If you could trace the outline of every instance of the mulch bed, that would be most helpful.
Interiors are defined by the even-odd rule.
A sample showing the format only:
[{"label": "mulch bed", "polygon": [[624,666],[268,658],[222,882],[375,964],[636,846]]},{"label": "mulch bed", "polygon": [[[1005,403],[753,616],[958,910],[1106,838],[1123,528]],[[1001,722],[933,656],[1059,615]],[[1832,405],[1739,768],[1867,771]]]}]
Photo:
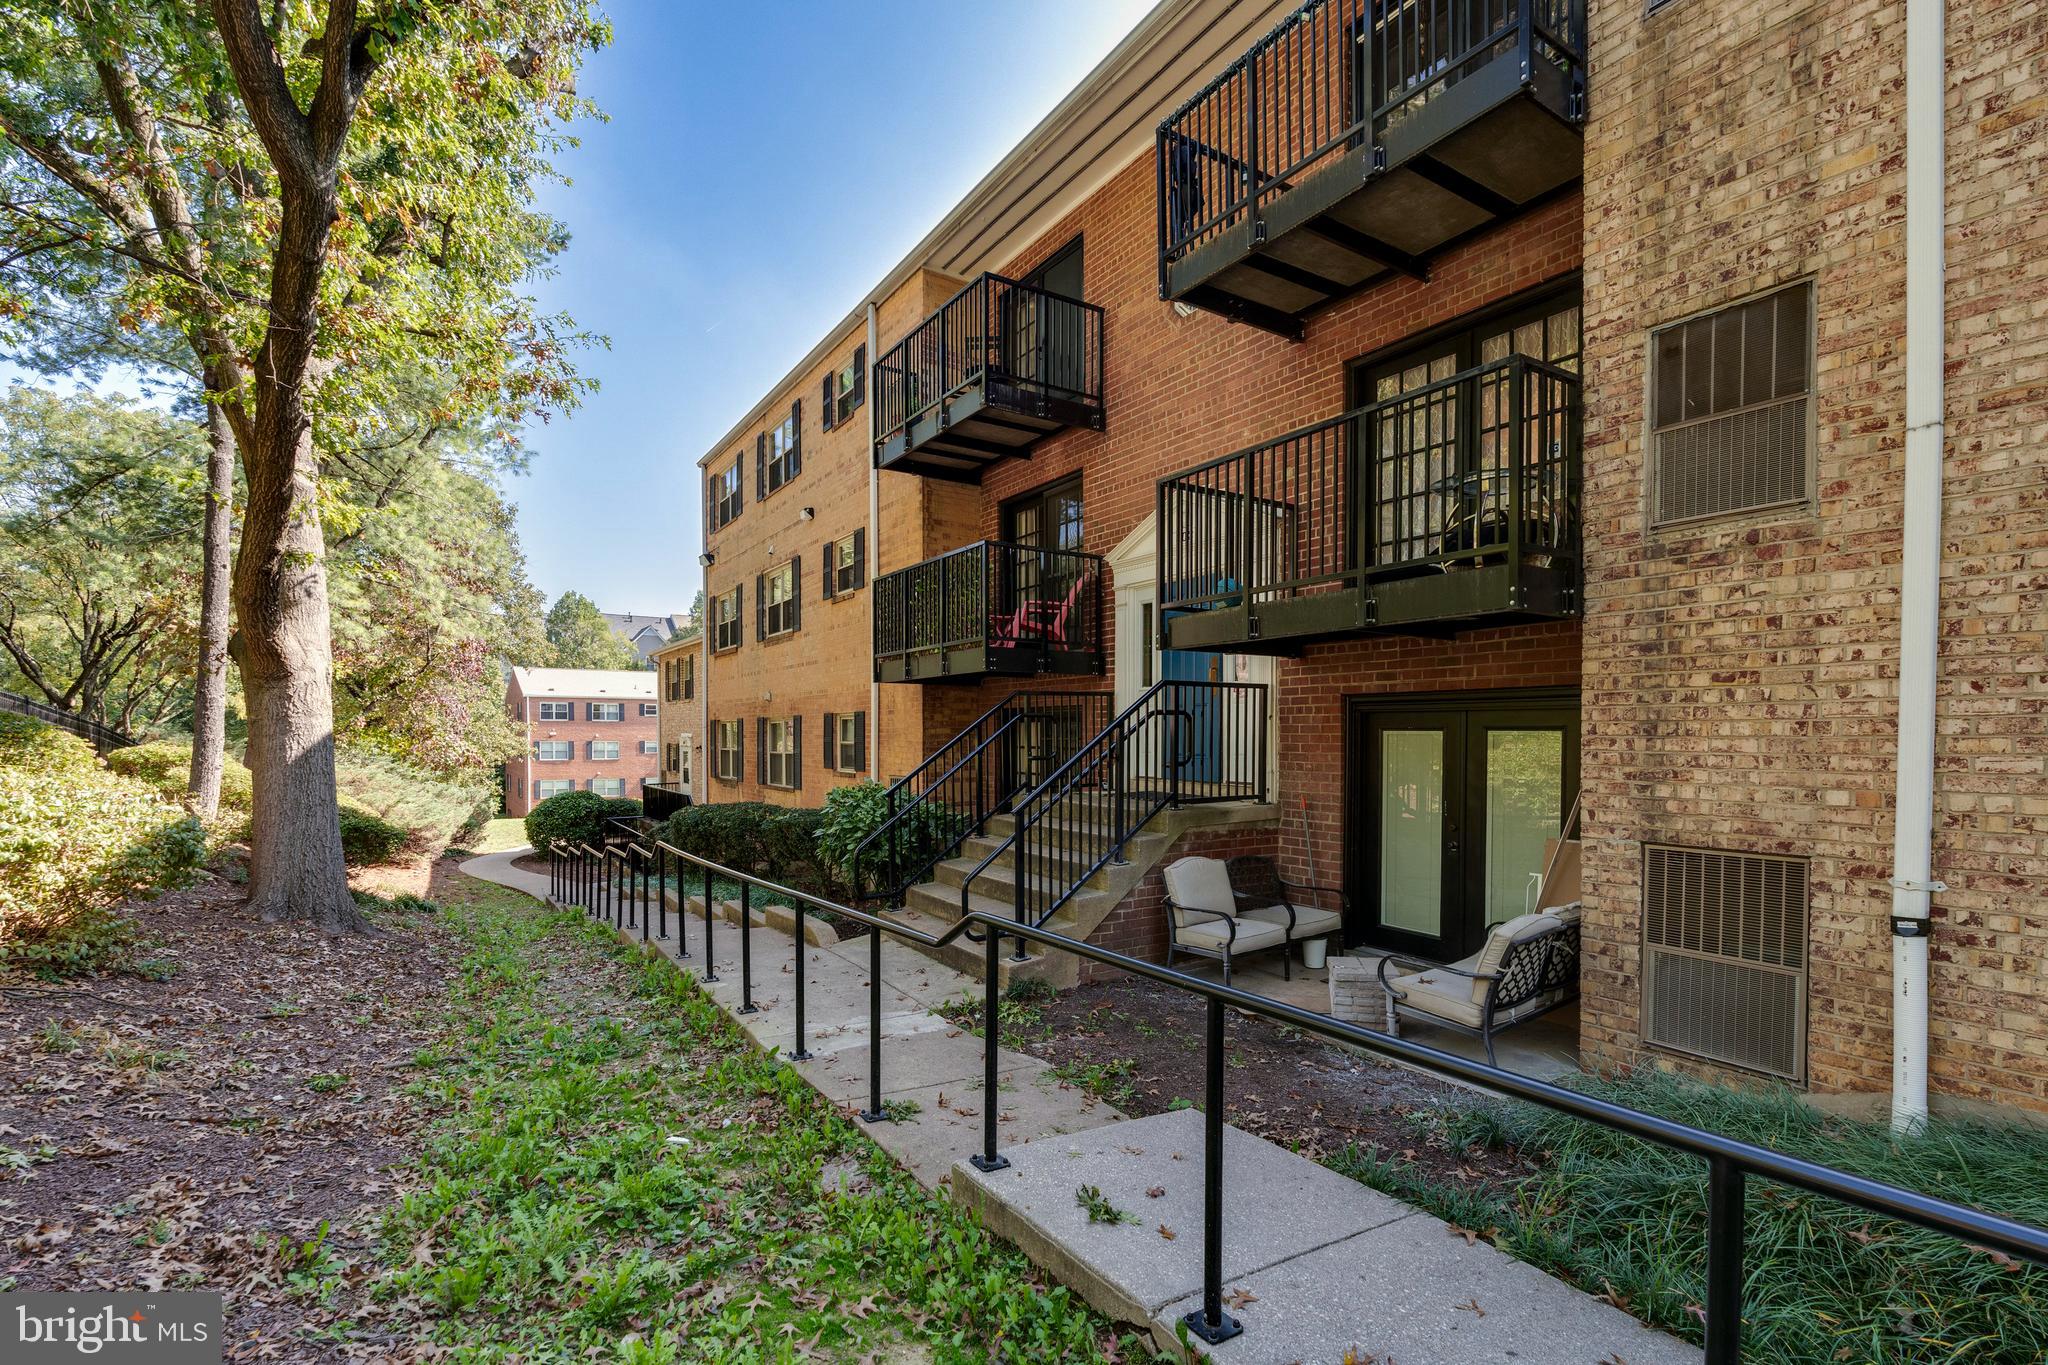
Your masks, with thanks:
[{"label": "mulch bed", "polygon": [[[288,1276],[306,1260],[292,1249],[320,1239],[352,1262],[366,1261],[377,1217],[396,1197],[395,1182],[420,1151],[425,1117],[402,1090],[414,1078],[413,1055],[439,1035],[453,945],[432,916],[381,916],[381,936],[334,939],[300,925],[264,924],[249,912],[240,886],[216,881],[125,908],[151,942],[142,956],[173,967],[165,981],[118,975],[56,984],[5,981],[0,1011],[0,1283],[24,1290],[206,1287],[228,1296],[227,1359],[355,1360],[393,1356],[368,1342],[320,1347],[305,1335],[331,1312],[289,1293]],[[429,891],[454,869],[441,862],[428,869]]]},{"label": "mulch bed", "polygon": [[[1336,1047],[1268,1021],[1231,1012],[1226,1015],[1227,1064],[1224,1083],[1229,1123],[1315,1158],[1331,1157],[1354,1145],[1413,1162],[1421,1175],[1440,1180],[1509,1185],[1535,1169],[1520,1156],[1488,1151],[1463,1152],[1429,1139],[1425,1126],[1409,1116],[1447,1107],[1469,1107],[1478,1100],[1473,1091]],[[1205,1002],[1189,994],[1140,980],[1126,979],[1077,988],[1037,1005],[1042,1025],[1018,1030],[1004,1042],[1063,1068],[1070,1075],[1128,1060],[1132,1068],[1111,1082],[1120,1091],[1110,1097],[1122,1110],[1140,1116],[1166,1111],[1177,1098],[1200,1104],[1205,1091],[1204,1050]]]}]

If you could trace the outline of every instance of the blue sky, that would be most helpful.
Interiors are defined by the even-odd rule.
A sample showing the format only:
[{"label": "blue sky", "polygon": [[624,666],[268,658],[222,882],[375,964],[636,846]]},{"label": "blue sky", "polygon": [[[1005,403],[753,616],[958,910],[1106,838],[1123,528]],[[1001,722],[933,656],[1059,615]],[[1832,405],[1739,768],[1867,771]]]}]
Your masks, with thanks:
[{"label": "blue sky", "polygon": [[610,117],[581,127],[583,145],[562,162],[572,184],[550,189],[543,202],[574,234],[555,276],[537,285],[542,304],[611,339],[582,365],[602,386],[576,413],[531,431],[532,472],[509,482],[533,578],[550,599],[574,587],[608,610],[653,613],[686,609],[698,585],[701,517],[694,462],[1138,21],[1148,0],[873,0],[869,3],[710,4],[695,0],[611,0],[616,42],[589,63],[581,87]]}]

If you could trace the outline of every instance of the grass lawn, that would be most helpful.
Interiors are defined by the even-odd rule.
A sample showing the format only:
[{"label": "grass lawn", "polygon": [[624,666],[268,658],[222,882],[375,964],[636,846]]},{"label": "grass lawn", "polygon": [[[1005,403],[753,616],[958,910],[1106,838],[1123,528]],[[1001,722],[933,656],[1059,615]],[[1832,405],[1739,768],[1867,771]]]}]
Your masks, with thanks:
[{"label": "grass lawn", "polygon": [[989,1361],[1041,1362],[1144,1358],[1135,1338],[1118,1342],[1108,1324],[941,1197],[926,1192],[791,1072],[752,1051],[713,1005],[665,963],[646,961],[579,916],[546,912],[523,896],[459,876],[443,886],[444,919],[464,953],[452,985],[450,1041],[415,1058],[427,1104],[440,1112],[418,1170],[383,1228],[383,1266],[372,1295],[411,1307],[426,1333],[460,1361]]},{"label": "grass lawn", "polygon": [[489,821],[481,835],[469,843],[470,851],[478,854],[498,852],[526,846],[528,842],[524,827],[523,819],[515,817],[501,817]]}]

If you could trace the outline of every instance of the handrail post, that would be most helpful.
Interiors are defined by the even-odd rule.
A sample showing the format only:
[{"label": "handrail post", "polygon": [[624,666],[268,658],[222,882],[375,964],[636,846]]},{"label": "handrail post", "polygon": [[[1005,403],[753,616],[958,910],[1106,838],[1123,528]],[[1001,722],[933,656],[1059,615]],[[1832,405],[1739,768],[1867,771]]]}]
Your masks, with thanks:
[{"label": "handrail post", "polygon": [[1705,1324],[1706,1332],[1705,1359],[1708,1365],[1737,1365],[1741,1357],[1740,1338],[1743,1289],[1745,1182],[1744,1171],[1726,1156],[1709,1158],[1708,1229],[1708,1285]]},{"label": "handrail post", "polygon": [[1207,1000],[1206,1037],[1206,1089],[1204,1123],[1204,1229],[1202,1306],[1182,1318],[1191,1333],[1212,1346],[1241,1334],[1243,1325],[1222,1310],[1222,1231],[1224,1028],[1222,999],[1210,995]]},{"label": "handrail post", "polygon": [[701,978],[704,983],[716,983],[721,979],[716,975],[713,926],[712,874],[708,861],[703,867],[705,972]]},{"label": "handrail post", "polygon": [[1259,154],[1259,52],[1255,49],[1249,56],[1246,66],[1245,124],[1246,130],[1245,159],[1246,163],[1247,207],[1252,245],[1260,245],[1266,240],[1265,225],[1260,215]]},{"label": "handrail post", "polygon": [[741,1015],[755,1013],[757,1009],[752,1000],[751,961],[751,881],[742,881],[739,888],[741,917],[740,921],[742,990],[742,1003],[737,1012]]},{"label": "handrail post", "polygon": [[666,902],[668,878],[666,851],[658,841],[654,849],[656,896],[657,911],[659,919],[659,928],[658,937],[664,941],[668,938],[666,919],[667,906]]},{"label": "handrail post", "polygon": [[984,945],[985,993],[984,1029],[983,1151],[969,1157],[970,1164],[985,1174],[1006,1168],[1011,1164],[997,1151],[1000,1028],[999,1023],[999,943],[1001,935],[991,926],[987,926]]},{"label": "handrail post", "polygon": [[643,944],[650,940],[651,932],[651,922],[648,913],[649,904],[648,900],[649,878],[648,861],[636,844],[633,856],[635,865],[638,869],[640,890],[639,899],[639,912],[641,936]]},{"label": "handrail post", "polygon": [[858,1115],[863,1122],[875,1123],[887,1120],[888,1116],[882,1101],[882,1074],[881,1070],[882,1022],[882,929],[871,926],[870,976],[869,1107]]},{"label": "handrail post", "polygon": [[789,1060],[800,1062],[811,1060],[813,1055],[805,1045],[806,1023],[806,972],[807,942],[805,932],[806,903],[799,898],[795,905],[794,1017],[794,1049],[788,1054]]},{"label": "handrail post", "polygon": [[[1013,902],[1015,923],[1025,925],[1029,918],[1026,901],[1028,852],[1031,823],[1026,820],[1025,813],[1020,811],[1017,817],[1012,849],[1013,863]],[[1016,949],[1012,960],[1021,963],[1028,960],[1025,937],[1018,935]],[[971,880],[963,893],[963,902],[972,892]]]}]

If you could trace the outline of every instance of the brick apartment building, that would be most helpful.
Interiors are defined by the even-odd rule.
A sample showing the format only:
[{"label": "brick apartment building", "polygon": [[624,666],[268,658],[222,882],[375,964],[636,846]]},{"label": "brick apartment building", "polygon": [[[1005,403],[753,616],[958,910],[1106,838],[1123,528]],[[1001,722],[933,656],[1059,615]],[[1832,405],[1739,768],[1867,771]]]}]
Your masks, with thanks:
[{"label": "brick apartment building", "polygon": [[[2048,176],[2048,15],[2014,1],[1950,9],[1945,112],[1945,192],[1947,283],[1909,340],[1904,5],[1866,0],[1550,0],[1525,9],[1461,0],[1394,10],[1354,0],[1277,5],[1165,0],[706,459],[710,797],[816,801],[822,717],[866,708],[870,776],[909,776],[901,801],[984,802],[997,832],[962,842],[972,855],[1044,811],[1017,796],[1068,760],[1194,801],[1235,796],[1258,808],[1223,831],[1175,830],[1171,852],[1270,849],[1294,877],[1344,886],[1346,946],[1456,960],[1524,906],[1546,843],[1568,823],[1584,843],[1581,1059],[1781,1079],[1820,1095],[1881,1096],[1916,1025],[1894,1008],[1894,907],[1933,894],[1925,1049],[1938,1098],[2048,1111],[2046,594],[2047,260],[2035,211]],[[1945,426],[1942,513],[1931,877],[1893,859],[1901,744],[1907,370],[1932,342]],[[1080,890],[1042,892],[1070,930],[1155,954],[1166,936],[1154,872],[1083,912]],[[850,602],[823,595],[815,554],[865,525],[869,552]],[[968,787],[937,776],[979,755],[1000,775]],[[912,909],[959,903],[943,863]],[[821,396],[852,389],[856,404],[820,426]],[[867,374],[834,379],[866,347]]]},{"label": "brick apartment building", "polygon": [[507,709],[527,738],[527,757],[507,762],[505,779],[506,815],[522,816],[547,797],[575,789],[640,799],[643,784],[656,778],[658,769],[656,673],[649,670],[604,670],[513,667],[507,683]]},{"label": "brick apartment building", "polygon": [[[674,796],[695,796],[697,775],[701,770],[704,731],[703,712],[697,682],[701,665],[702,640],[693,636],[662,645],[648,656],[657,676],[658,701],[657,705],[658,783]],[[678,803],[672,801],[664,807],[662,797],[649,797],[649,814],[660,815]]]}]

